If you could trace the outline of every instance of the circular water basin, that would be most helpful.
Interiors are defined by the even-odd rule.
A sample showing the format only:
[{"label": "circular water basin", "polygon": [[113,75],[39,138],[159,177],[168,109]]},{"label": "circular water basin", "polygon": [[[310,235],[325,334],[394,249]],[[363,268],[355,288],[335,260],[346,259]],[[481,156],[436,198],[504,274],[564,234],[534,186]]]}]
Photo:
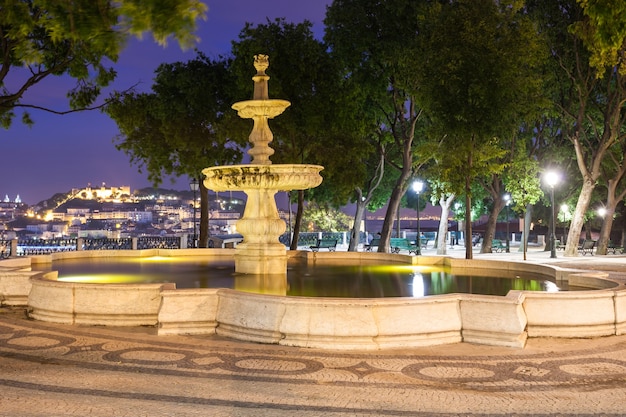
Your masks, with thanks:
[{"label": "circular water basin", "polygon": [[462,269],[454,270],[449,267],[396,264],[381,265],[375,262],[363,262],[358,265],[326,265],[322,263],[311,264],[300,260],[290,259],[286,277],[274,276],[270,278],[235,273],[232,257],[177,256],[167,257],[127,257],[68,259],[55,261],[51,264],[36,266],[32,269],[58,271],[58,281],[90,283],[175,283],[177,288],[226,288],[249,292],[311,297],[370,298],[399,297],[419,297],[455,293],[495,295],[505,295],[511,290],[542,291],[552,292],[577,289],[564,287],[565,283],[560,282],[558,287],[549,277],[519,271]]}]

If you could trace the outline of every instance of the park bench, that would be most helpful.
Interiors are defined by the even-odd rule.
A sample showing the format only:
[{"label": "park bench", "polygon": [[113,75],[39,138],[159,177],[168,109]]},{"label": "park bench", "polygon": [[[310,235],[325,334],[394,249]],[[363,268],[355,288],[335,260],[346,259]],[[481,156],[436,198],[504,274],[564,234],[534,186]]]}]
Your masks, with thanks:
[{"label": "park bench", "polygon": [[369,244],[364,245],[365,250],[369,252],[371,252],[372,251],[374,247],[378,247],[379,246],[380,238],[373,238]]},{"label": "park bench", "polygon": [[505,252],[506,250],[506,244],[504,244],[501,240],[497,239],[493,239],[492,242],[492,252]]},{"label": "park bench", "polygon": [[589,253],[589,254],[593,255],[593,251],[597,242],[594,240],[583,240],[583,242],[579,245],[578,250],[580,254],[584,256]]},{"label": "park bench", "polygon": [[391,253],[398,253],[402,250],[408,250],[409,254],[414,253],[417,255],[418,251],[417,245],[404,238],[390,238],[390,243]]},{"label": "park bench", "polygon": [[331,252],[335,252],[337,244],[337,240],[335,239],[318,239],[316,245],[312,245],[308,247],[314,252],[316,252],[322,249],[327,249]]},{"label": "park bench", "polygon": [[565,245],[561,240],[557,239],[556,241],[555,239],[555,249],[558,250],[563,250],[565,249]]},{"label": "park bench", "polygon": [[618,254],[623,254],[624,252],[624,248],[621,246],[613,242],[609,242],[607,246],[607,253]]}]

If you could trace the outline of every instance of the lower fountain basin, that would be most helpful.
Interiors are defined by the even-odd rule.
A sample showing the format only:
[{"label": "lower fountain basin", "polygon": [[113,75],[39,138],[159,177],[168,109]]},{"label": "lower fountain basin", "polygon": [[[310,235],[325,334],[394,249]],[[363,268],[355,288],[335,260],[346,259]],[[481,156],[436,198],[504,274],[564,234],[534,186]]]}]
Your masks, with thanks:
[{"label": "lower fountain basin", "polygon": [[[228,289],[175,289],[172,284],[90,284],[55,281],[55,272],[35,274],[26,280],[31,286],[28,295],[28,314],[34,319],[67,324],[130,325],[156,325],[159,334],[216,334],[241,340],[295,346],[334,349],[371,349],[402,348],[464,342],[513,347],[524,347],[527,337],[590,337],[626,334],[626,291],[601,273],[567,270],[539,264],[431,257],[413,257],[401,255],[335,252],[327,254],[293,251],[288,256],[304,257],[309,263],[321,260],[340,263],[357,262],[363,259],[419,265],[442,264],[457,268],[504,269],[530,271],[554,277],[556,282],[567,281],[572,285],[591,288],[587,291],[550,293],[529,291],[511,291],[505,296],[453,294],[420,298],[366,299],[311,298],[254,294]],[[82,256],[137,256],[138,251],[71,252],[32,257],[32,262],[49,262],[53,259]],[[152,250],[139,251],[141,256],[180,256],[185,254],[232,255],[234,251],[228,249]]]}]

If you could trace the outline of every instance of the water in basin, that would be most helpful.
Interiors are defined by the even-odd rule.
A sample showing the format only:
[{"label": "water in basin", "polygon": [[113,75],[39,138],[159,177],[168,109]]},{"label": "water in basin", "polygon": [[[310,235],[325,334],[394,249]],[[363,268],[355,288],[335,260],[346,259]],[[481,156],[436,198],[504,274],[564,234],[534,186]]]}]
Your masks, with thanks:
[{"label": "water in basin", "polygon": [[274,277],[258,277],[235,273],[232,257],[212,258],[196,256],[179,257],[123,257],[78,259],[57,261],[39,270],[55,270],[59,272],[59,280],[92,283],[149,283],[174,282],[177,288],[225,288],[264,293],[280,293],[292,296],[364,298],[399,297],[418,297],[454,293],[464,293],[494,295],[505,295],[511,290],[552,291],[567,290],[559,287],[547,277],[524,275],[518,271],[464,269],[456,272],[449,268],[437,266],[418,266],[402,264],[383,265],[365,262],[359,265],[327,265],[320,263],[313,265],[297,260],[289,260],[286,280]]}]

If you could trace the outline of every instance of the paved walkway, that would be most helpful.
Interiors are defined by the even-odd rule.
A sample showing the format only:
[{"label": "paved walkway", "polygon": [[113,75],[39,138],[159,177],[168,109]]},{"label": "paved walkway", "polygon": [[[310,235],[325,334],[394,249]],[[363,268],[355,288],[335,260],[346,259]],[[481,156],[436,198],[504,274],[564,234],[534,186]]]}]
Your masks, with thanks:
[{"label": "paved walkway", "polygon": [[[157,336],[154,328],[123,329],[58,325],[27,320],[22,309],[0,309],[0,416],[22,417],[39,416],[132,416],[399,416],[626,416],[626,336],[585,339],[530,339],[525,349],[502,348],[461,343],[427,348],[372,352],[325,351],[237,342],[214,336]],[[529,252],[529,262],[557,262],[563,265],[610,271],[614,278],[623,279],[626,275],[626,257],[619,256],[549,259],[549,252]],[[475,256],[504,259],[521,259],[521,253],[478,255]]]}]

